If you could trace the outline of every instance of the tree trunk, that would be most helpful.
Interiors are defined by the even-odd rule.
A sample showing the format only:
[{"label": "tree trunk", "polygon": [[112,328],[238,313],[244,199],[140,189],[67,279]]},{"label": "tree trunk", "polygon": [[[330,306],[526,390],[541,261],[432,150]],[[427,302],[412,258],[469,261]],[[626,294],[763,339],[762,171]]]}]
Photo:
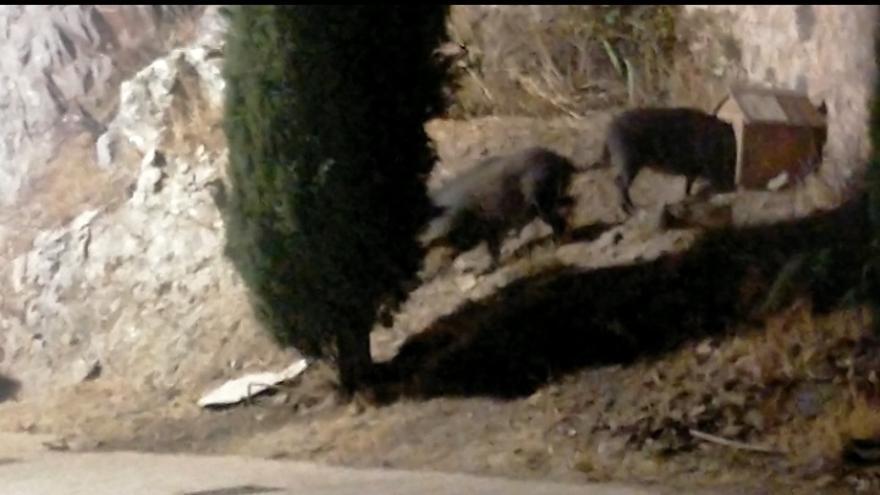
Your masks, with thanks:
[{"label": "tree trunk", "polygon": [[350,396],[369,380],[373,367],[370,346],[369,334],[364,334],[351,330],[341,331],[337,334],[338,361],[340,380],[343,393]]}]

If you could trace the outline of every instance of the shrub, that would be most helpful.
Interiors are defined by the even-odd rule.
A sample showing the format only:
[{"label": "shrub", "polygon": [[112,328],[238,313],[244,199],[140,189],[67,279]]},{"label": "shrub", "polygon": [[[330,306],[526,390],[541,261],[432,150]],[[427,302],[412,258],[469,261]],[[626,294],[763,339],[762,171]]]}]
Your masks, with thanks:
[{"label": "shrub", "polygon": [[447,70],[431,54],[445,40],[446,6],[321,6],[287,5],[232,8],[224,74],[228,84],[225,126],[230,148],[229,175],[232,187],[226,212],[228,235],[227,250],[250,289],[259,314],[280,342],[294,345],[307,354],[337,359],[344,389],[351,392],[370,375],[369,333],[383,304],[393,308],[403,299],[405,283],[415,274],[424,253],[414,239],[431,211],[424,182],[436,159],[423,124],[442,109]]}]

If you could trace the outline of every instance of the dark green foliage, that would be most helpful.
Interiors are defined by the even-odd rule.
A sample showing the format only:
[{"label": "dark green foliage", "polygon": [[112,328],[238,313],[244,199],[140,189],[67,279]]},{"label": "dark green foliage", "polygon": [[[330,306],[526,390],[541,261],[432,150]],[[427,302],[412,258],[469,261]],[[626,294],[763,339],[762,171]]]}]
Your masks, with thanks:
[{"label": "dark green foliage", "polygon": [[[880,330],[880,78],[875,83],[875,88],[872,102],[870,122],[871,157],[867,172],[868,198],[868,214],[872,225],[873,233],[868,259],[863,269],[861,289],[864,293],[866,298],[873,306],[875,317],[875,329]],[[880,30],[875,32],[875,64],[880,67]]]},{"label": "dark green foliage", "polygon": [[231,193],[227,210],[228,252],[245,279],[261,316],[281,343],[293,344],[307,354],[338,358],[344,384],[351,389],[369,365],[369,332],[382,303],[399,303],[403,295],[402,284],[417,271],[423,253],[414,239],[431,211],[423,182],[436,159],[422,125],[441,109],[446,68],[438,65],[431,53],[445,40],[446,6],[240,6],[231,10],[224,74],[228,84],[225,129],[229,140]]},{"label": "dark green foliage", "polygon": [[[874,232],[875,241],[880,243],[880,78],[875,83],[875,89],[871,106],[870,123],[871,157],[867,173],[869,202],[869,213]],[[875,63],[880,67],[880,30],[875,35]]]}]

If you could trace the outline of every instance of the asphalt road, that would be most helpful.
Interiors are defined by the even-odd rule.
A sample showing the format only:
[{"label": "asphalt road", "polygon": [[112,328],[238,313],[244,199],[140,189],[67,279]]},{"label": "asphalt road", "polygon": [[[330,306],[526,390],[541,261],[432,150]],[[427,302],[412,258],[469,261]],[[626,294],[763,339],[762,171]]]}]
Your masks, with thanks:
[{"label": "asphalt road", "polygon": [[465,475],[391,470],[361,470],[294,462],[226,456],[166,455],[128,452],[106,453],[55,452],[44,447],[45,437],[17,434],[0,434],[0,495],[234,495],[279,494],[336,495],[471,495],[647,495],[670,493],[654,489],[602,484],[564,484],[513,480]]}]

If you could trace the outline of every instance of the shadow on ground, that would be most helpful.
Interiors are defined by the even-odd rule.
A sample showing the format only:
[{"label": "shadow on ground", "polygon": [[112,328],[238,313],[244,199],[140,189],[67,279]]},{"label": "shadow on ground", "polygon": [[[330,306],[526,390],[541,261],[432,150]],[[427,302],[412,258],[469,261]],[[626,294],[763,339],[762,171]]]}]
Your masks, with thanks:
[{"label": "shadow on ground", "polygon": [[0,403],[7,401],[5,400],[15,399],[21,387],[20,382],[12,378],[0,374]]},{"label": "shadow on ground", "polygon": [[[723,229],[708,233],[689,251],[640,264],[607,268],[586,272],[566,267],[514,282],[485,299],[469,303],[407,340],[393,360],[379,365],[379,383],[374,390],[380,403],[403,396],[416,397],[487,395],[508,398],[527,395],[560,375],[590,366],[625,362],[671,350],[688,340],[731,330],[734,324],[761,317],[771,292],[780,304],[807,293],[820,313],[832,309],[857,285],[867,253],[869,231],[864,201],[860,198],[836,210],[799,221],[744,229]],[[786,284],[773,284],[786,271],[790,272]],[[792,261],[799,258],[808,260],[792,271]]]}]

